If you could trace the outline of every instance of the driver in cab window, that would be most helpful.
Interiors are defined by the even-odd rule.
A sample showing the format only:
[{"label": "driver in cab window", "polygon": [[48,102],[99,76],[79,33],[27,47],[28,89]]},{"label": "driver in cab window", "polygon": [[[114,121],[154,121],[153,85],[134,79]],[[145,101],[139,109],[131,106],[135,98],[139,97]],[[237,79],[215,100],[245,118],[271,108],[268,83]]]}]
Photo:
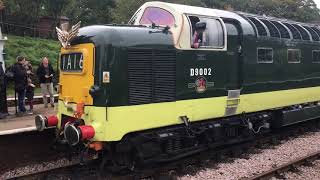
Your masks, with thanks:
[{"label": "driver in cab window", "polygon": [[195,31],[193,35],[193,41],[192,48],[198,48],[202,46],[206,46],[208,41],[207,42],[206,29],[206,23],[204,22],[197,22],[195,25]]}]

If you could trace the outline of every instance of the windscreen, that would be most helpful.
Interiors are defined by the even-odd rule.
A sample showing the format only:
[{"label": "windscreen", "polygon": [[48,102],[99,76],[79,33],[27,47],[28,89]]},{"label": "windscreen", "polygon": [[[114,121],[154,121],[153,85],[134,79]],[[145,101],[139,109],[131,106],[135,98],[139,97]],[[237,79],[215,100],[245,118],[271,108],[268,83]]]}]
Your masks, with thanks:
[{"label": "windscreen", "polygon": [[163,9],[154,7],[150,7],[146,8],[142,17],[140,21],[140,24],[150,24],[154,23],[157,25],[169,26],[173,26],[175,24],[175,20],[173,15],[169,12]]}]

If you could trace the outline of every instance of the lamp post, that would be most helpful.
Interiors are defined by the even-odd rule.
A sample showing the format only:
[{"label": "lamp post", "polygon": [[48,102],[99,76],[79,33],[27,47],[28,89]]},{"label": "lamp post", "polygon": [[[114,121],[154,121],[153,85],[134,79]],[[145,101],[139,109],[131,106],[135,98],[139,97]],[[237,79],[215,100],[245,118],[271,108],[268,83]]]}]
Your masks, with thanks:
[{"label": "lamp post", "polygon": [[4,53],[3,51],[5,42],[7,39],[7,37],[3,37],[1,29],[1,26],[0,29],[0,62],[4,62],[2,64],[4,65],[2,65],[3,67],[1,68],[5,69],[5,64],[4,59],[5,61],[4,57]]},{"label": "lamp post", "polygon": [[0,30],[0,119],[5,118],[8,113],[7,103],[6,86],[5,68],[4,54],[3,51],[5,42],[7,39],[7,37],[3,37],[1,30],[1,27]]}]

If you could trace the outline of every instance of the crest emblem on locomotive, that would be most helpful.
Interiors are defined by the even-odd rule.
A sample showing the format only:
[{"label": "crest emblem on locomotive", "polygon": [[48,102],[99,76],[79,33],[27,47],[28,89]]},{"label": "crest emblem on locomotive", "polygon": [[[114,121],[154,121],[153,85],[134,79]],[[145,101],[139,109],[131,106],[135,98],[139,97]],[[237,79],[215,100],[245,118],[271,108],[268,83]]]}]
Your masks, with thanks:
[{"label": "crest emblem on locomotive", "polygon": [[56,28],[57,33],[59,41],[60,41],[63,48],[68,48],[70,45],[70,41],[76,37],[78,35],[81,24],[81,21],[79,21],[79,22],[71,27],[71,30],[69,27],[69,23],[67,23],[61,24],[61,29],[57,27]]},{"label": "crest emblem on locomotive", "polygon": [[195,86],[196,90],[198,93],[202,93],[206,91],[207,87],[207,81],[204,77],[200,76],[202,77],[198,77],[195,82]]},{"label": "crest emblem on locomotive", "polygon": [[206,78],[204,76],[200,76],[198,77],[197,77],[194,83],[188,83],[188,88],[193,88],[198,93],[203,93],[208,89],[206,88],[214,87],[214,82],[208,82]]}]

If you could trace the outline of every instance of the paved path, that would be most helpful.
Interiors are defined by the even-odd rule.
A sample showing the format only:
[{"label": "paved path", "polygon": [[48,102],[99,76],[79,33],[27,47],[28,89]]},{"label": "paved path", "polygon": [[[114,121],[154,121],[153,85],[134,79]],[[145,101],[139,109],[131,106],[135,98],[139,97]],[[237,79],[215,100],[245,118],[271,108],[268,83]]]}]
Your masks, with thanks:
[{"label": "paved path", "polygon": [[51,108],[49,105],[49,108],[44,108],[44,106],[42,105],[35,105],[34,108],[34,114],[32,115],[26,115],[19,117],[16,116],[14,107],[9,107],[9,112],[10,116],[9,116],[5,119],[0,119],[0,135],[3,135],[12,134],[36,130],[34,120],[35,115],[40,114],[46,115],[50,115],[55,114],[55,108]]}]

